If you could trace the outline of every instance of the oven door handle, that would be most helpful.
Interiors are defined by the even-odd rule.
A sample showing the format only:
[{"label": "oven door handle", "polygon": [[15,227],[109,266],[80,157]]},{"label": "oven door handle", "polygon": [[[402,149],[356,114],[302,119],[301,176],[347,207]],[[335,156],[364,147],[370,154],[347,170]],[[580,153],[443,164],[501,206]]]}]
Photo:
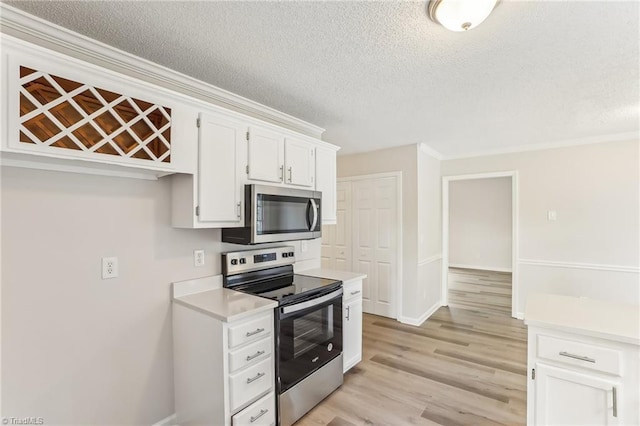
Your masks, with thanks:
[{"label": "oven door handle", "polygon": [[342,296],[343,292],[342,288],[326,295],[306,301],[301,303],[297,303],[289,306],[281,307],[281,313],[285,315],[307,309],[315,306],[320,305],[332,299],[337,298]]}]

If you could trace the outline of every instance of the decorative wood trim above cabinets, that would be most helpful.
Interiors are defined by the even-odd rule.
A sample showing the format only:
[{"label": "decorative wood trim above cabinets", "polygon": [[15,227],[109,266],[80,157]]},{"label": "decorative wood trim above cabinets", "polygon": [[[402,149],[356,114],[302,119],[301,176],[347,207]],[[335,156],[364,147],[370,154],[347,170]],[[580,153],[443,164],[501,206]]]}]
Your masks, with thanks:
[{"label": "decorative wood trim above cabinets", "polygon": [[183,74],[87,37],[0,2],[0,26],[1,32],[42,46],[141,80],[178,92],[183,95],[194,98],[296,131],[314,138],[320,138],[324,131],[322,128],[233,93]]}]

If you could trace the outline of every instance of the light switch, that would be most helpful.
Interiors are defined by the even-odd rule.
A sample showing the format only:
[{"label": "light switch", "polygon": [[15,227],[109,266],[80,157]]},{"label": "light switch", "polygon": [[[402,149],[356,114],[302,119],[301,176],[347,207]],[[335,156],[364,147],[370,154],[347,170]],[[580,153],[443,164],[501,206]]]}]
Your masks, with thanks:
[{"label": "light switch", "polygon": [[547,216],[548,220],[551,221],[556,221],[557,219],[557,215],[556,211],[550,210],[549,209]]}]

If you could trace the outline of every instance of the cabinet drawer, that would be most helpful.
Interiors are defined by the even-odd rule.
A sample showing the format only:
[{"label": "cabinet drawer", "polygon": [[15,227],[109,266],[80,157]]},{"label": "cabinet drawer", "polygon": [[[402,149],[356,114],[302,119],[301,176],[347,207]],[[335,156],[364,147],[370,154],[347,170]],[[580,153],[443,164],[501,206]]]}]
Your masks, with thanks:
[{"label": "cabinet drawer", "polygon": [[362,280],[356,280],[358,281],[353,281],[343,285],[344,296],[343,297],[345,301],[357,297],[362,298]]},{"label": "cabinet drawer", "polygon": [[621,372],[621,355],[619,351],[591,344],[583,343],[541,335],[537,335],[537,357],[580,367],[603,372],[619,376]]},{"label": "cabinet drawer", "polygon": [[246,366],[256,363],[272,353],[273,342],[271,338],[267,337],[256,342],[235,350],[229,352],[229,371],[232,373]]},{"label": "cabinet drawer", "polygon": [[272,388],[273,382],[273,358],[269,357],[254,366],[229,376],[230,390],[230,399],[231,411],[235,410],[258,396]]},{"label": "cabinet drawer", "polygon": [[232,418],[232,426],[268,426],[275,425],[276,418],[275,409],[275,397],[274,393],[269,393],[269,394],[249,406],[234,416]]},{"label": "cabinet drawer", "polygon": [[228,330],[228,335],[229,347],[233,348],[248,342],[260,339],[270,334],[273,327],[273,321],[271,315],[266,315],[244,323],[230,326]]}]

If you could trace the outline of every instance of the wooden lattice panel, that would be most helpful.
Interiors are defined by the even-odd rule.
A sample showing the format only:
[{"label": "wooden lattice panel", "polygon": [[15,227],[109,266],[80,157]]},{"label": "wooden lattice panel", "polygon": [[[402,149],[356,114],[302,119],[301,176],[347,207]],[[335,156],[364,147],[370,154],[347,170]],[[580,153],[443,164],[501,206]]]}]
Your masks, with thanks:
[{"label": "wooden lattice panel", "polygon": [[90,152],[166,163],[170,163],[171,143],[171,109],[166,107],[91,86],[21,66],[20,71],[20,142],[72,150]]}]

